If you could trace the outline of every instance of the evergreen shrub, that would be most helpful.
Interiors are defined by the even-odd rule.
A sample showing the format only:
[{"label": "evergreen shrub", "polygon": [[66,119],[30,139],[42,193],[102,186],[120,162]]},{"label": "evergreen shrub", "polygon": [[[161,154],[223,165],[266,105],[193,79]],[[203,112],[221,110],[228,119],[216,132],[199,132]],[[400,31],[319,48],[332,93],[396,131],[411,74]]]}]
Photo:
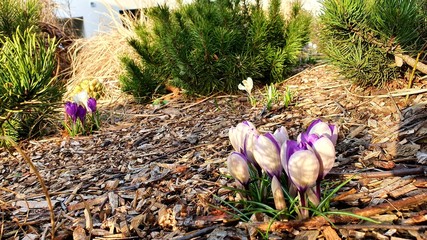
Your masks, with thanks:
[{"label": "evergreen shrub", "polygon": [[15,32],[18,27],[23,30],[37,26],[39,21],[41,17],[42,10],[42,6],[39,0],[0,0],[0,39],[8,38],[13,36]]},{"label": "evergreen shrub", "polygon": [[139,56],[139,61],[132,60],[128,57],[121,58],[128,73],[120,77],[123,90],[129,92],[141,101],[148,100],[159,85],[166,83],[182,88],[189,94],[207,95],[216,92],[236,92],[238,84],[244,79],[251,76],[256,82],[265,84],[282,80],[291,70],[298,61],[298,56],[302,48],[308,41],[311,16],[302,10],[300,4],[294,4],[290,15],[287,19],[280,11],[280,0],[272,0],[268,11],[262,11],[260,4],[250,4],[246,1],[234,0],[195,0],[192,4],[181,5],[176,9],[171,9],[164,5],[148,9],[145,13],[149,20],[146,24],[138,25],[136,31],[137,37],[130,39],[129,42]]},{"label": "evergreen shrub", "polygon": [[18,28],[11,38],[7,38],[2,41],[2,47],[0,53],[0,135],[7,135],[16,139],[38,135],[44,128],[61,98],[64,91],[64,84],[57,80],[55,73],[56,65],[55,54],[55,50],[57,46],[57,40],[41,36],[31,28],[24,30]]},{"label": "evergreen shrub", "polygon": [[323,0],[323,13],[320,18],[322,28],[320,33],[322,52],[326,54],[330,61],[339,68],[342,74],[358,84],[364,86],[380,86],[387,81],[402,75],[409,65],[413,68],[417,53],[421,54],[418,67],[426,63],[426,54],[425,50],[427,42],[427,16],[425,12],[427,1],[423,0]]}]

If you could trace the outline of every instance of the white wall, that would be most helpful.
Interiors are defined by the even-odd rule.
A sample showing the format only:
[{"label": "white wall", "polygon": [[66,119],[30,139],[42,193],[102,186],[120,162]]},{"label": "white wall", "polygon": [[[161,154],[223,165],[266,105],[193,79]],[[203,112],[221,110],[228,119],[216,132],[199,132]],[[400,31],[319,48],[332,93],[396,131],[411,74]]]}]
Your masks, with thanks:
[{"label": "white wall", "polygon": [[[176,6],[176,0],[54,0],[57,5],[57,16],[61,18],[83,18],[84,24],[83,33],[84,37],[90,37],[100,32],[110,31],[113,20],[109,11],[113,10],[117,14],[114,20],[119,22],[118,15],[118,11],[125,9],[134,9],[145,8],[166,3],[172,7]],[[318,14],[320,10],[320,6],[319,0],[299,0],[303,3],[303,8],[316,14]],[[288,9],[289,3],[293,0],[283,0],[282,6],[284,10]],[[267,9],[268,0],[263,0],[263,7]],[[181,2],[186,3],[190,2],[193,0],[184,0]]]},{"label": "white wall", "polygon": [[[115,21],[119,21],[118,14],[120,10],[127,9],[138,9],[150,7],[159,4],[164,4],[168,0],[95,0],[54,0],[57,5],[57,10],[56,15],[61,18],[83,18],[84,23],[84,27],[83,31],[84,37],[90,37],[100,32],[104,32],[110,30],[113,20],[112,16],[115,16]],[[109,13],[114,10],[114,15]]]}]

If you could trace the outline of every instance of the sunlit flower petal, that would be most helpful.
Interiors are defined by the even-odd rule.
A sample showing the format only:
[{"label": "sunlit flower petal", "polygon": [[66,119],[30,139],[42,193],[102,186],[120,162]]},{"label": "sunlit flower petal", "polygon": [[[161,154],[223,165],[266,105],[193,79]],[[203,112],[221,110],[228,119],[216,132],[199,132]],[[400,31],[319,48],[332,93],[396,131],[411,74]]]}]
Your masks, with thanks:
[{"label": "sunlit flower petal", "polygon": [[280,183],[276,176],[273,176],[271,185],[274,201],[275,207],[277,210],[281,210],[286,209],[286,203],[284,195],[281,184]]},{"label": "sunlit flower petal", "polygon": [[250,176],[249,171],[248,165],[244,155],[240,153],[234,152],[232,153],[231,153],[227,159],[227,166],[229,171],[233,178],[234,178],[239,181],[242,185],[246,185],[249,181]]},{"label": "sunlit flower petal", "polygon": [[87,92],[84,90],[82,91],[77,94],[73,96],[73,101],[80,105],[86,107],[84,108],[88,109],[88,101],[89,97]]},{"label": "sunlit flower petal", "polygon": [[278,130],[277,128],[276,130],[273,134],[275,138],[279,144],[279,146],[282,146],[285,141],[289,140],[289,136],[287,131],[285,127],[281,126]]},{"label": "sunlit flower petal", "polygon": [[291,180],[296,186],[300,192],[306,191],[306,189],[315,185],[318,178],[319,171],[320,167],[319,162],[314,152],[310,150],[300,150],[293,153],[290,157],[288,161],[288,168],[289,176]]},{"label": "sunlit flower petal", "polygon": [[253,149],[254,141],[259,134],[255,127],[252,123],[248,121],[243,121],[245,122],[240,123],[235,127],[231,127],[229,131],[229,138],[232,145],[235,151],[243,154],[247,157],[250,162],[255,162],[255,160],[253,154]]},{"label": "sunlit flower petal", "polygon": [[289,176],[288,169],[288,162],[290,157],[294,152],[302,150],[306,150],[306,148],[302,146],[299,145],[297,141],[291,140],[286,140],[281,147],[280,156],[282,165],[284,169],[286,174]]},{"label": "sunlit flower petal", "polygon": [[319,136],[327,136],[332,141],[335,146],[337,141],[338,135],[338,130],[337,126],[329,124],[324,122],[319,119],[317,119],[310,124],[306,132],[309,134],[316,134]]},{"label": "sunlit flower petal", "polygon": [[328,138],[324,136],[315,141],[310,145],[313,149],[316,155],[320,161],[320,166],[321,168],[319,173],[319,177],[322,179],[327,175],[332,168],[334,164],[335,160],[335,148],[333,142]]},{"label": "sunlit flower petal", "polygon": [[253,82],[252,78],[248,77],[247,79],[242,81],[242,84],[239,84],[238,87],[240,90],[244,90],[249,94],[251,94],[251,92],[253,88]]},{"label": "sunlit flower petal", "polygon": [[271,133],[267,133],[259,136],[255,141],[254,150],[254,156],[256,161],[261,167],[263,169],[271,176],[275,176],[280,177],[283,170],[280,157],[280,147],[277,141]]}]

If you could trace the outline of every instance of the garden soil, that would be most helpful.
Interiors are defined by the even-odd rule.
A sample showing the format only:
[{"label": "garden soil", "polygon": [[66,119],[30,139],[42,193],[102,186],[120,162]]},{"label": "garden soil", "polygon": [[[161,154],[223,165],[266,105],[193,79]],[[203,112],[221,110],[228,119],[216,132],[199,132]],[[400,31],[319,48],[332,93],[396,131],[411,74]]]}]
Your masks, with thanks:
[{"label": "garden soil", "polygon": [[[427,113],[426,78],[415,81],[412,89],[407,89],[405,80],[395,81],[384,86],[382,90],[356,87],[329,66],[320,65],[308,68],[276,86],[282,92],[287,86],[294,94],[293,103],[287,107],[278,104],[268,111],[263,107],[263,88],[254,89],[258,105],[252,108],[244,93],[237,95],[215,95],[198,99],[190,99],[176,94],[164,105],[113,104],[99,107],[103,117],[103,129],[89,136],[69,137],[60,135],[22,142],[20,146],[36,167],[49,191],[55,218],[55,239],[258,239],[257,229],[270,230],[269,239],[427,239]],[[379,223],[363,221],[344,215],[331,215],[311,218],[304,221],[275,221],[263,215],[254,216],[251,222],[242,222],[227,212],[228,207],[219,200],[233,200],[235,195],[224,187],[233,185],[233,181],[227,177],[226,159],[232,150],[228,137],[229,128],[245,120],[253,122],[260,131],[273,131],[280,126],[285,126],[292,138],[307,127],[309,123],[318,118],[337,124],[340,128],[336,163],[326,181],[332,185],[353,177],[331,200],[331,211],[351,212],[374,219]],[[49,206],[35,172],[31,170],[21,154],[14,150],[0,149],[0,239],[51,239],[51,224]]]}]

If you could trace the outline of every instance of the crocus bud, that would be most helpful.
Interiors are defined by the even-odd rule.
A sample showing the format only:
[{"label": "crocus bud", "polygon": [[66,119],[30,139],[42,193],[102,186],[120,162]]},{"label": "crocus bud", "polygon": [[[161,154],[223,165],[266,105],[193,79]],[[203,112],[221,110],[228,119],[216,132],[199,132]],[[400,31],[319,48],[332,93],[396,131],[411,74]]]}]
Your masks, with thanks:
[{"label": "crocus bud", "polygon": [[256,163],[253,155],[253,151],[254,141],[259,134],[255,127],[252,123],[248,121],[243,121],[245,122],[240,123],[235,127],[231,127],[229,131],[229,138],[232,145],[235,151],[244,154],[251,163]]},{"label": "crocus bud", "polygon": [[249,168],[245,157],[243,154],[236,152],[232,152],[227,159],[227,163],[228,169],[232,177],[238,181],[244,186],[246,186],[249,181],[250,176],[249,172]]},{"label": "crocus bud", "polygon": [[315,189],[313,186],[312,188],[308,188],[306,192],[308,199],[314,206],[318,206],[320,203],[320,199],[316,194]]},{"label": "crocus bud", "polygon": [[84,123],[86,115],[87,110],[86,109],[86,108],[80,105],[78,105],[77,108],[77,112],[76,114],[78,118],[79,118],[82,123]]},{"label": "crocus bud", "polygon": [[333,143],[330,139],[325,136],[322,136],[317,140],[310,144],[310,145],[314,151],[319,160],[320,166],[319,178],[322,179],[327,175],[332,168],[334,164],[335,160],[335,147]]},{"label": "crocus bud", "polygon": [[96,112],[97,103],[95,98],[89,98],[87,102],[88,110],[93,113]]},{"label": "crocus bud", "polygon": [[315,185],[318,178],[320,167],[319,161],[316,156],[314,152],[310,150],[306,150],[299,148],[295,150],[291,149],[294,145],[290,145],[288,140],[288,148],[287,152],[290,152],[289,156],[287,160],[287,167],[288,175],[291,180],[296,186],[300,192],[304,192],[306,189]]},{"label": "crocus bud", "polygon": [[74,123],[75,121],[76,123],[77,118],[77,114],[78,106],[76,103],[67,101],[65,104],[65,111],[68,115],[69,116],[70,116]]},{"label": "crocus bud", "polygon": [[287,208],[285,199],[283,191],[280,183],[276,176],[273,176],[271,185],[272,189],[273,196],[274,200],[275,208],[278,210],[282,210]]},{"label": "crocus bud", "polygon": [[337,140],[338,136],[338,130],[337,126],[323,122],[319,119],[317,119],[310,124],[306,132],[309,134],[317,134],[318,136],[322,136],[322,135],[326,136],[331,140],[334,145],[336,145]]},{"label": "crocus bud", "polygon": [[285,127],[281,126],[278,130],[277,128],[276,130],[273,134],[275,138],[279,144],[279,146],[282,146],[285,141],[289,140],[289,136],[287,131]]},{"label": "crocus bud", "polygon": [[275,138],[272,133],[267,133],[263,135],[261,135],[255,140],[254,151],[254,156],[256,161],[261,167],[265,171],[272,177],[273,176],[280,178],[283,170],[280,157],[280,147],[278,142]]}]

